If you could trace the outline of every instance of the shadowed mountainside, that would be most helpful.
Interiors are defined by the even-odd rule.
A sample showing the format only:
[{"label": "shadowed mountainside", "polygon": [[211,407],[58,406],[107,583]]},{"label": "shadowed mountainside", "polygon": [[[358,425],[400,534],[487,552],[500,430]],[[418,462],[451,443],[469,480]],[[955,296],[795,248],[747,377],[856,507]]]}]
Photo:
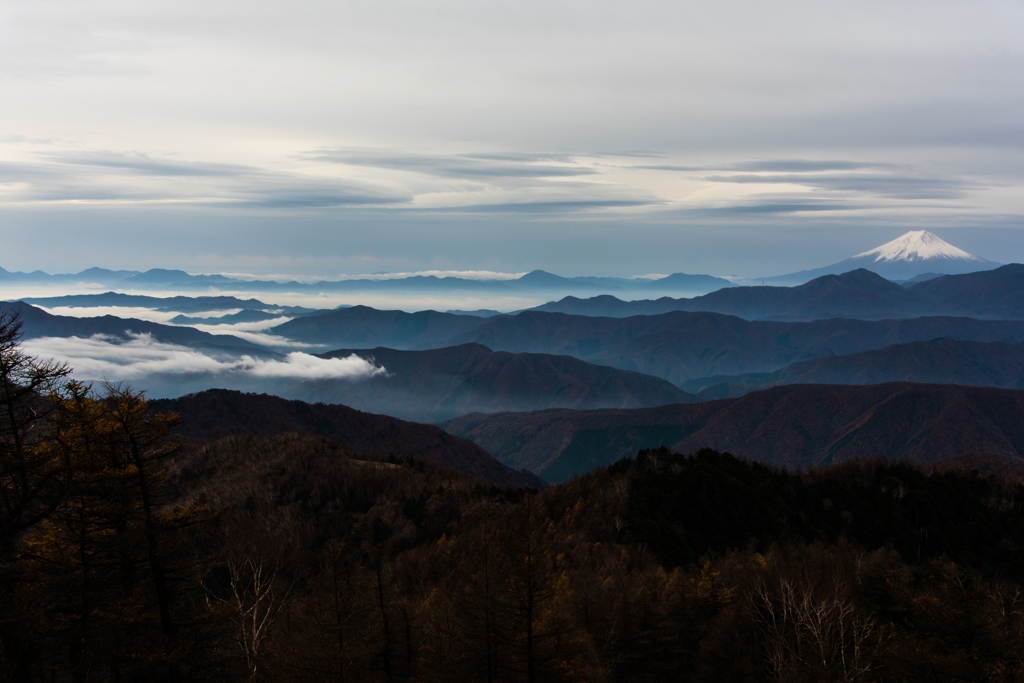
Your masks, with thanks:
[{"label": "shadowed mountainside", "polygon": [[847,384],[860,385],[899,381],[997,387],[1019,389],[1024,388],[1024,343],[980,342],[941,338],[928,341],[892,345],[879,350],[840,356],[825,357],[794,364],[773,373],[748,374],[731,377],[710,377],[684,383],[683,388],[707,399],[734,397],[762,388],[787,384]]},{"label": "shadowed mountainside", "polygon": [[399,351],[383,348],[366,351],[340,350],[327,353],[324,357],[347,357],[353,354],[372,360],[387,369],[387,375],[379,375],[360,382],[319,382],[311,397],[411,419],[433,421],[471,412],[521,411],[557,407],[580,409],[647,407],[696,400],[692,396],[663,380],[647,375],[595,365],[564,355],[495,352],[477,343],[426,351]]},{"label": "shadowed mountainside", "polygon": [[963,454],[982,454],[1019,462],[1024,455],[1024,391],[945,385],[891,383],[865,386],[792,385],[751,393],[740,398],[635,410],[581,412],[565,410],[463,416],[441,424],[449,432],[473,440],[509,466],[529,469],[555,483],[629,456],[641,448],[665,446],[686,454],[705,447],[727,450],[740,457],[791,468],[824,465],[856,457],[881,456],[930,464]]},{"label": "shadowed mountainside", "polygon": [[395,310],[385,311],[363,306],[346,308],[292,320],[271,329],[272,333],[311,344],[334,348],[374,348],[383,346],[402,349],[429,348],[445,345],[448,339],[479,326],[484,319],[474,315],[459,315],[429,311],[410,313]]},{"label": "shadowed mountainside", "polygon": [[993,270],[959,275],[946,275],[915,284],[908,288],[911,293],[929,302],[936,308],[950,315],[964,315],[987,318],[1020,319],[1024,310],[1024,264],[1011,264]]},{"label": "shadowed mountainside", "polygon": [[423,351],[400,351],[384,348],[365,350],[338,350],[321,355],[325,358],[348,358],[354,354],[385,370],[369,376],[348,378],[303,379],[291,377],[262,377],[244,372],[153,374],[136,381],[154,396],[178,396],[215,387],[269,393],[291,399],[346,405],[361,410],[422,422],[434,422],[471,412],[527,411],[558,407],[581,409],[646,407],[697,400],[667,381],[644,374],[595,365],[567,356],[495,352],[474,343]]},{"label": "shadowed mountainside", "polygon": [[578,316],[534,311],[493,318],[457,340],[513,352],[568,354],[592,363],[650,374],[676,384],[703,377],[773,372],[793,363],[820,357],[847,354],[882,348],[893,344],[934,339],[940,337],[1013,343],[1024,341],[1024,321],[982,321],[965,318],[920,318],[905,320],[866,321],[835,318],[810,322],[749,321],[722,314],[677,312],[660,315],[613,318]]},{"label": "shadowed mountainside", "polygon": [[215,389],[179,398],[152,401],[152,412],[174,412],[181,416],[180,436],[188,440],[212,441],[231,435],[269,436],[288,432],[307,433],[329,438],[363,455],[379,457],[392,454],[435,462],[462,473],[493,483],[543,488],[544,482],[530,472],[513,470],[501,464],[476,444],[445,432],[434,426],[400,420],[392,417],[361,412],[342,405],[311,404],[262,394],[245,394],[235,391]]}]

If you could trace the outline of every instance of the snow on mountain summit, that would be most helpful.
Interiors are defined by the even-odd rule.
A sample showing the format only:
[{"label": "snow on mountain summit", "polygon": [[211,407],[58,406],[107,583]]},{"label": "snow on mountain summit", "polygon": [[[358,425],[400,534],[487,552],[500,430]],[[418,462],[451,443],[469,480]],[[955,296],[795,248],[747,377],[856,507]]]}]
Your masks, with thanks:
[{"label": "snow on mountain summit", "polygon": [[911,262],[938,259],[952,259],[982,263],[984,260],[952,245],[927,230],[917,230],[908,232],[901,236],[879,247],[855,255],[852,259],[864,259],[872,257],[874,262],[894,262],[898,261]]},{"label": "snow on mountain summit", "polygon": [[923,275],[959,274],[993,269],[1001,265],[971,254],[948,243],[927,230],[916,230],[908,232],[897,238],[878,247],[827,266],[769,278],[761,278],[761,282],[784,285],[800,284],[827,274],[840,274],[863,268],[893,281],[904,282]]}]

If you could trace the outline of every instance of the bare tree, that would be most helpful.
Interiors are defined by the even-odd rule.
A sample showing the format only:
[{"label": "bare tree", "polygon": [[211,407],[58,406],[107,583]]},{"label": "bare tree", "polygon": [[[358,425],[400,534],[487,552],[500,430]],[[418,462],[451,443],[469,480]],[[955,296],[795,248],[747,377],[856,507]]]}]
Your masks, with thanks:
[{"label": "bare tree", "polygon": [[226,596],[207,588],[208,601],[224,605],[235,625],[235,637],[243,655],[247,679],[250,683],[257,680],[262,673],[262,665],[274,627],[288,603],[293,587],[292,583],[283,577],[278,562],[266,560],[255,552],[241,552],[230,557],[227,564],[229,587]]},{"label": "bare tree", "polygon": [[757,578],[749,595],[754,623],[761,637],[763,657],[770,673],[777,681],[805,677],[815,680],[859,681],[871,670],[873,649],[882,633],[875,620],[859,611],[853,599],[851,582],[840,567],[823,567],[819,572],[800,572],[779,566]]}]

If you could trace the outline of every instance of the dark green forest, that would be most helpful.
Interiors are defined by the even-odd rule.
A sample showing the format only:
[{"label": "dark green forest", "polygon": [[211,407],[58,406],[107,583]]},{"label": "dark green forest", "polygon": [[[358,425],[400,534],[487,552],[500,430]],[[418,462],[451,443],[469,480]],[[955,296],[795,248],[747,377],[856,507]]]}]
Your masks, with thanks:
[{"label": "dark green forest", "polygon": [[1024,483],[1015,477],[862,458],[800,473],[775,469],[707,449],[690,455],[651,450],[543,491],[492,485],[403,453],[361,454],[323,437],[292,433],[275,436],[231,436],[210,442],[179,441],[175,415],[153,413],[144,396],[123,385],[88,386],[69,380],[69,368],[27,356],[18,345],[18,320],[0,320],[0,680],[24,682],[160,681],[536,682],[567,681],[1024,681]]}]

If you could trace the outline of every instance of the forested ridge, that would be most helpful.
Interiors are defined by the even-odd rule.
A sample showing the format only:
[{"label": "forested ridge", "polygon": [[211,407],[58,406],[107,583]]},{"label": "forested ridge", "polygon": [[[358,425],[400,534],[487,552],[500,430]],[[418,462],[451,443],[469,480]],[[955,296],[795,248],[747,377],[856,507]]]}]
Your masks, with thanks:
[{"label": "forested ridge", "polygon": [[1024,485],[1015,477],[875,460],[851,460],[819,470],[783,471],[706,449],[690,455],[651,450],[545,490],[499,487],[401,453],[374,460],[322,435],[234,435],[203,443],[175,441],[176,417],[152,413],[144,397],[124,386],[89,387],[67,380],[67,368],[26,357],[17,346],[17,324],[7,319],[0,340],[0,467],[0,680],[25,681],[749,681],[1010,681],[1024,678],[1024,561]]}]

